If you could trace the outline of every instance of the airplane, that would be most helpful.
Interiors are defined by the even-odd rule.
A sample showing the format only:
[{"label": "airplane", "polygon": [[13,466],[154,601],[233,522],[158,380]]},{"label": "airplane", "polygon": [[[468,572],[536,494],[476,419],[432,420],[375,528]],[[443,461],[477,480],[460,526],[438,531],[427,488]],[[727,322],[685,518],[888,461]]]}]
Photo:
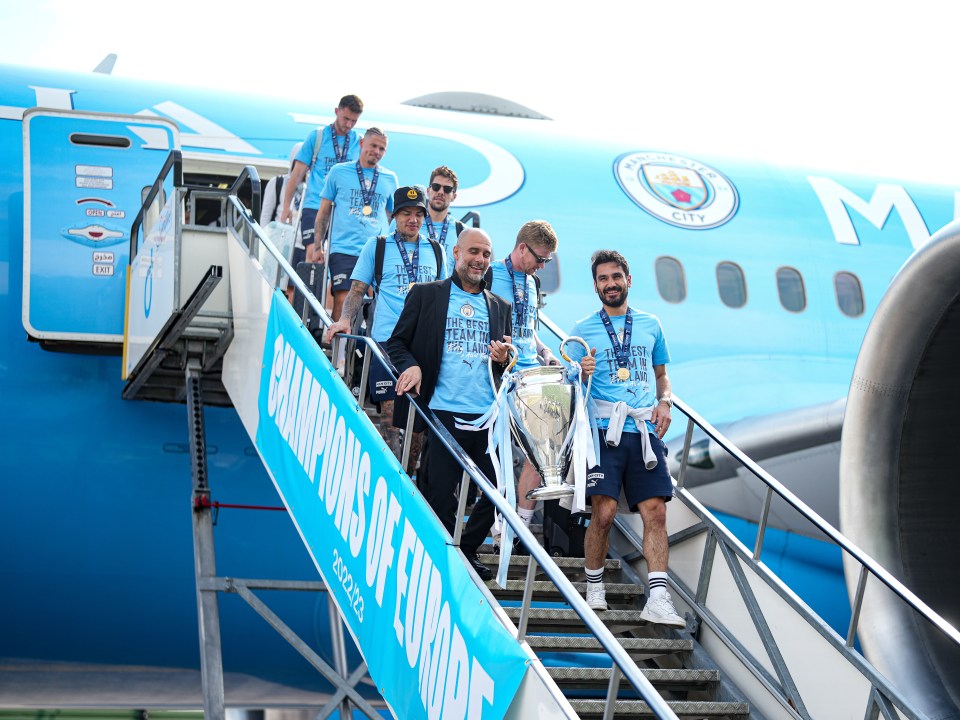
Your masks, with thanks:
[{"label": "airplane", "polygon": [[[0,318],[0,412],[3,428],[0,578],[0,706],[95,706],[102,688],[110,685],[117,706],[196,706],[198,654],[195,581],[191,543],[190,452],[182,404],[125,402],[121,397],[126,247],[135,211],[169,149],[178,143],[194,180],[221,183],[226,160],[252,165],[265,178],[285,171],[290,148],[316,126],[330,122],[333,103],[304,98],[269,100],[109,76],[0,66]],[[384,163],[405,183],[425,184],[433,167],[450,165],[462,178],[455,209],[476,211],[499,256],[510,251],[517,228],[528,219],[546,217],[561,237],[556,261],[540,272],[548,316],[568,327],[598,303],[587,270],[591,253],[601,247],[618,248],[632,264],[632,303],[661,317],[673,358],[669,372],[677,394],[742,446],[829,521],[837,521],[841,437],[862,436],[868,416],[853,428],[842,414],[869,324],[894,321],[876,314],[897,271],[958,213],[960,192],[952,187],[763,165],[717,154],[686,154],[629,129],[578,143],[579,134],[512,102],[454,93],[425,96],[395,107],[368,105],[360,126],[378,125],[391,137]],[[216,526],[218,571],[226,575],[301,580],[317,573],[286,513],[248,509],[280,507],[276,492],[233,409],[208,406],[205,419],[213,489],[223,502]],[[38,133],[34,153],[25,132],[31,108],[139,117],[157,124],[139,137],[157,155],[123,207],[96,201],[111,179],[76,169],[77,188],[89,189],[90,201],[51,199],[32,206],[55,154]],[[330,688],[242,604],[226,598],[220,604],[226,677],[232,704],[317,704]],[[781,569],[808,579],[799,592],[839,629],[850,617],[840,560],[775,507],[782,534]],[[750,537],[754,490],[723,463],[714,446],[697,438],[688,481],[714,506]],[[303,636],[328,647],[330,630],[325,599],[293,593],[277,599],[278,611]],[[24,231],[47,220],[59,228],[55,246],[26,243]],[[914,580],[940,571],[907,560],[903,571]],[[683,423],[677,419],[671,436],[674,455],[682,443]],[[898,358],[902,352],[890,342],[870,347]],[[949,444],[929,451],[948,457]],[[884,526],[871,535],[882,543]]]}]

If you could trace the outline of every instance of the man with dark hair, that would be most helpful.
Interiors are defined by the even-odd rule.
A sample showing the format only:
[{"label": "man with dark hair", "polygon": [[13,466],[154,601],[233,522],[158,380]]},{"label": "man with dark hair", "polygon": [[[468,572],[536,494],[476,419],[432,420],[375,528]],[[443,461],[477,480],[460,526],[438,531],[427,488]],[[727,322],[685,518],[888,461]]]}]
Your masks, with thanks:
[{"label": "man with dark hair", "polygon": [[448,260],[452,258],[450,248],[455,237],[459,237],[464,227],[462,223],[451,218],[449,214],[449,208],[457,196],[458,178],[455,172],[447,166],[442,165],[433,170],[426,192],[428,201],[428,212],[425,222],[425,229],[430,238],[439,243],[447,254]]},{"label": "man with dark hair", "polygon": [[678,615],[667,590],[668,542],[666,528],[666,504],[674,493],[662,437],[669,427],[672,403],[670,382],[665,367],[671,358],[657,317],[628,306],[627,299],[632,282],[627,261],[618,251],[602,250],[595,253],[591,261],[595,289],[602,304],[601,309],[578,322],[570,334],[584,338],[593,350],[580,361],[584,376],[593,375],[591,395],[597,407],[601,441],[599,465],[588,471],[586,493],[593,510],[585,539],[586,600],[591,609],[607,609],[603,579],[603,567],[608,548],[609,532],[617,512],[618,501],[622,491],[631,511],[640,513],[643,523],[643,549],[648,568],[648,599],[640,617],[649,622],[683,628],[686,622]]},{"label": "man with dark hair", "polygon": [[[369,287],[373,286],[376,300],[369,337],[382,344],[390,338],[407,296],[414,283],[435,281],[443,275],[443,253],[434,252],[434,244],[420,234],[426,210],[426,202],[423,191],[418,187],[402,187],[395,192],[393,203],[396,231],[388,237],[373,237],[365,243],[351,276],[351,287],[346,297],[340,319],[329,327],[327,338],[330,343],[337,333],[349,333]],[[399,430],[393,424],[395,393],[393,380],[380,362],[372,361],[369,368],[369,398],[379,404],[379,430],[384,439],[399,459],[401,452]],[[411,453],[412,462],[407,470],[412,477],[417,455]],[[377,268],[378,244],[381,248],[380,267]]]},{"label": "man with dark hair", "polygon": [[317,260],[323,256],[317,246],[330,228],[328,265],[333,296],[332,320],[337,321],[340,317],[342,306],[351,284],[350,278],[364,244],[371,238],[385,233],[388,228],[393,206],[394,194],[398,187],[398,180],[395,173],[378,165],[387,149],[388,138],[380,128],[370,127],[360,141],[360,158],[354,162],[336,164],[330,169],[321,193],[320,209],[316,215],[314,255],[308,259]]},{"label": "man with dark hair", "polygon": [[288,181],[285,185],[279,219],[282,224],[294,219],[291,204],[296,189],[309,173],[302,207],[300,229],[292,263],[294,267],[305,258],[307,248],[313,245],[316,215],[320,207],[320,194],[329,170],[334,164],[354,160],[359,156],[359,137],[353,129],[363,111],[363,102],[355,95],[344,95],[335,111],[335,120],[328,126],[315,129],[308,135],[295,157]]},{"label": "man with dark hair", "polygon": [[[396,387],[397,394],[415,393],[415,402],[430,408],[488,479],[496,477],[487,448],[487,433],[457,428],[457,420],[472,421],[487,412],[495,400],[488,376],[488,357],[497,363],[497,375],[501,374],[508,357],[506,343],[510,342],[511,312],[509,304],[486,289],[484,278],[492,256],[492,244],[488,235],[480,229],[468,228],[461,234],[453,251],[455,262],[453,274],[445,280],[413,285],[386,349],[400,374]],[[438,438],[430,438],[428,453],[430,479],[424,491],[424,496],[448,531],[453,535],[462,468]],[[481,579],[489,579],[492,574],[475,553],[493,524],[494,506],[484,494],[474,507],[461,539],[461,549]]]}]

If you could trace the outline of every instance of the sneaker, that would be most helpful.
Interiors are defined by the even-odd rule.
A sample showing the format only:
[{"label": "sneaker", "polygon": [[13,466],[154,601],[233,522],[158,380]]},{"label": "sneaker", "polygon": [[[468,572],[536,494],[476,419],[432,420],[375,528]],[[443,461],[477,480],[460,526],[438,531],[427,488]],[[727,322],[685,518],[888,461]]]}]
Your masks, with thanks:
[{"label": "sneaker", "polygon": [[481,560],[478,553],[472,552],[470,553],[465,553],[468,562],[482,580],[490,580],[493,576],[492,572]]},{"label": "sneaker", "polygon": [[666,593],[658,598],[649,598],[640,615],[641,619],[650,623],[659,624],[680,628],[686,628],[685,620],[678,615],[672,601],[670,593]]},{"label": "sneaker", "polygon": [[599,610],[607,610],[608,606],[605,597],[605,587],[603,583],[593,583],[587,582],[586,601],[590,609]]}]

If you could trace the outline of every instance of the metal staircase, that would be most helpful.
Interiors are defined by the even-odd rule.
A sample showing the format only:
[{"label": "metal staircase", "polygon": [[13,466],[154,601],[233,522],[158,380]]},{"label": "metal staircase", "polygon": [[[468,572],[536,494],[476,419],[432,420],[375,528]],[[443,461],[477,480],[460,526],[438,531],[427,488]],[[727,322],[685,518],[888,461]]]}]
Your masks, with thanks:
[{"label": "metal staircase", "polygon": [[[517,655],[522,677],[502,717],[832,718],[920,717],[898,691],[853,647],[857,617],[846,642],[832,631],[759,562],[763,520],[756,553],[742,546],[682,485],[683,471],[668,516],[671,550],[671,592],[688,624],[683,632],[651,627],[639,620],[645,573],[636,518],[618,518],[607,563],[609,611],[593,612],[583,600],[583,559],[550,557],[535,537],[442,427],[434,427],[435,437],[461,459],[466,477],[487,493],[531,555],[511,559],[506,587],[482,583],[465,565],[454,540],[434,563],[458,589],[450,604],[477,603],[470,613],[488,614],[495,632],[483,638],[495,652]],[[235,194],[241,182],[260,188],[254,169],[242,171],[224,203],[222,260],[202,268],[200,283],[178,285],[173,310],[130,371],[124,398],[190,402],[191,439],[195,436],[194,499],[208,494],[203,467],[202,405],[210,402],[234,405],[255,443],[270,428],[258,404],[258,389],[271,353],[264,351],[267,319],[279,277],[286,274],[321,320],[328,321],[325,310],[253,220]],[[306,494],[296,483],[294,464],[272,466],[271,454],[258,443],[258,450],[326,583],[327,590],[351,628],[378,688],[386,686],[374,666],[389,643],[392,627],[367,645],[356,624],[356,605],[344,601],[345,578],[318,557],[340,534],[320,526],[323,487],[309,486]],[[195,531],[206,710],[211,717],[223,717],[223,679],[218,680],[219,632],[212,595],[247,586],[216,577],[208,524],[199,521]],[[367,479],[381,481],[400,467],[315,343],[310,348],[313,378],[331,403],[354,402],[336,406],[349,423],[349,444],[357,427],[357,455],[389,463]],[[185,192],[173,156],[145,202],[144,224],[162,225],[163,214],[154,205],[165,195],[178,219]],[[364,669],[331,668],[313,663],[338,686],[337,696],[323,712],[331,712],[346,698],[372,718],[376,710],[353,688]],[[420,524],[415,532],[443,533],[408,478],[393,476],[405,519],[425,511],[431,526]],[[420,697],[393,695],[387,699],[397,717],[421,717]],[[921,612],[928,609],[868,559],[864,567]],[[221,277],[231,286],[226,312],[206,312]],[[679,401],[677,407],[716,439],[723,437]],[[367,345],[369,361],[384,361],[379,348],[356,335],[353,340]],[[341,482],[361,483],[361,459]],[[839,681],[849,691],[838,701],[832,686]],[[288,638],[312,663],[310,649]],[[182,228],[174,222],[173,240],[183,240]],[[780,497],[792,498],[784,489],[769,485]],[[395,613],[388,620],[400,623],[400,599]],[[367,595],[368,619],[377,611]],[[133,276],[139,257],[131,248]],[[491,565],[500,559],[491,554],[482,556]]]}]

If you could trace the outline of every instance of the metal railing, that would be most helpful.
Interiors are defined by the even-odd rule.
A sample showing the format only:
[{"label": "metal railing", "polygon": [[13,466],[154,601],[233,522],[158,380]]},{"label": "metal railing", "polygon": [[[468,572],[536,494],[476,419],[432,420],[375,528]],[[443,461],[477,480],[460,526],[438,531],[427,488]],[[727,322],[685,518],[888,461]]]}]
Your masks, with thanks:
[{"label": "metal railing", "polygon": [[[866,709],[868,715],[875,709],[885,714],[890,702],[910,718],[918,717],[901,694],[854,646],[867,580],[873,576],[955,645],[960,647],[960,633],[881,565],[853,543],[742,451],[694,410],[673,394],[674,407],[688,417],[675,492],[700,516],[701,525],[692,532],[711,531],[700,570],[701,586],[710,573],[718,543],[732,573],[743,601],[751,611],[763,644],[779,677],[780,688],[769,674],[723,626],[706,607],[704,590],[685,588],[671,576],[670,583],[691,607],[696,609],[701,621],[708,623],[733,653],[776,698],[791,715],[803,718],[808,716],[778,647],[764,620],[751,590],[731,560],[737,555],[754,570],[823,636],[870,680],[872,686]],[[773,495],[777,495],[860,566],[851,617],[846,636],[842,638],[811,610],[783,592],[779,579],[760,561]],[[709,513],[684,486],[686,471],[695,427],[699,428],[743,467],[766,486],[754,547],[744,556],[740,543],[732,533]],[[618,516],[617,527],[638,550],[642,550],[642,540]],[[541,314],[540,321],[559,341],[567,337],[563,330]]]},{"label": "metal railing", "polygon": [[[629,681],[658,718],[677,719],[676,715],[609,630],[587,604],[585,600],[524,523],[514,509],[484,475],[429,408],[423,409],[416,403],[410,402],[411,406],[425,421],[433,434],[462,466],[467,477],[482,490],[530,553],[527,574],[527,589],[539,565],[554,584],[564,599],[579,616],[590,633],[595,636],[624,677]],[[232,226],[240,242],[245,245],[251,258],[257,258],[257,243],[272,255],[288,278],[303,295],[310,307],[327,327],[333,322],[329,314],[290,265],[287,259],[279,253],[259,226],[248,217],[236,197],[230,197],[237,210],[232,216]],[[396,381],[396,370],[374,340],[361,335],[339,336],[365,345],[365,355],[382,364]],[[518,640],[524,641],[527,617],[531,603],[531,592],[525,591],[518,631]],[[617,683],[610,682],[607,699],[608,709],[612,709],[617,693]],[[466,494],[461,492],[461,508],[458,520],[462,520]],[[276,279],[268,279],[272,284]]]}]

